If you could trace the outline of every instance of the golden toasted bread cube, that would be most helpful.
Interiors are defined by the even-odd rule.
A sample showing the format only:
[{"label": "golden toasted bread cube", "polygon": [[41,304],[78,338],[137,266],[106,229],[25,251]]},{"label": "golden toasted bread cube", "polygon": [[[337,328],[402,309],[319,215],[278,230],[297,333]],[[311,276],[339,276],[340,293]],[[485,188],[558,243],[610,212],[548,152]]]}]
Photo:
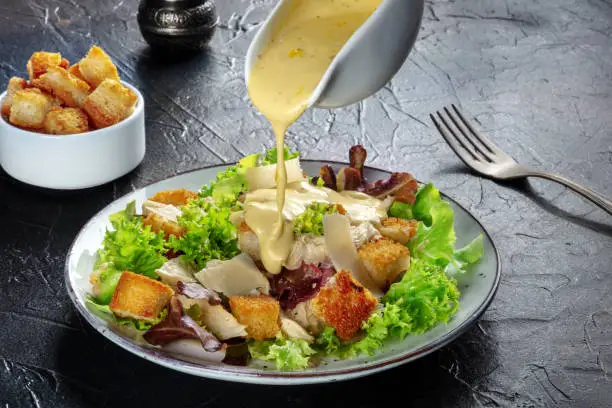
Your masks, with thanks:
[{"label": "golden toasted bread cube", "polygon": [[102,128],[110,126],[119,122],[130,115],[137,101],[137,95],[129,89],[123,86],[120,82],[110,79],[106,79],[87,97],[83,103],[82,107],[87,113],[97,128]]},{"label": "golden toasted bread cube", "polygon": [[166,240],[170,235],[174,235],[178,238],[185,234],[186,230],[182,227],[174,222],[168,220],[164,217],[152,212],[144,217],[143,222],[143,226],[150,226],[152,232],[157,233],[163,231]]},{"label": "golden toasted bread cube", "polygon": [[402,244],[406,244],[416,235],[417,227],[417,220],[408,220],[391,217],[381,221],[381,226],[378,231],[384,236]]},{"label": "golden toasted bread cube", "polygon": [[27,82],[25,79],[17,77],[12,77],[9,81],[7,87],[5,98],[1,102],[1,114],[8,117],[10,114],[10,108],[12,103],[13,97],[16,92],[27,88],[28,86]]},{"label": "golden toasted bread cube", "polygon": [[77,63],[68,68],[68,72],[72,75],[86,82],[86,81],[81,72],[80,71],[79,64]]},{"label": "golden toasted bread cube", "polygon": [[136,319],[150,322],[155,320],[169,301],[175,292],[168,286],[159,281],[137,274],[125,270],[122,274],[116,287],[111,301],[109,305],[110,310],[117,316]]},{"label": "golden toasted bread cube", "polygon": [[377,306],[378,301],[370,291],[362,286],[355,280],[348,271],[341,270],[327,283],[311,301],[311,309],[314,315],[328,326],[334,327],[337,337],[343,340],[349,340],[361,329],[363,322],[367,320]]},{"label": "golden toasted bread cube", "polygon": [[64,68],[68,67],[68,61],[62,58],[60,53],[53,53],[41,51],[42,52],[34,52],[27,63],[26,66],[30,81],[38,78],[45,73],[46,73],[49,67],[56,67],[60,66]]},{"label": "golden toasted bread cube", "polygon": [[247,326],[246,330],[248,337],[257,340],[262,340],[275,337],[280,331],[279,317],[280,313],[280,305],[278,301],[270,296],[266,295],[249,295],[247,296],[230,296],[229,299],[230,308],[232,313],[239,323]]},{"label": "golden toasted bread cube", "polygon": [[32,129],[42,129],[45,117],[54,103],[54,99],[49,95],[44,93],[38,89],[32,88],[22,90],[18,91],[13,95],[9,118],[9,122],[16,126]]},{"label": "golden toasted bread cube", "polygon": [[89,94],[90,87],[87,83],[70,74],[68,71],[60,67],[49,67],[46,73],[45,73],[35,80],[31,80],[31,85],[42,89],[52,94],[62,101],[62,103],[69,107],[79,107],[84,101]]},{"label": "golden toasted bread cube", "polygon": [[85,80],[94,88],[98,86],[106,79],[111,79],[119,82],[120,81],[116,66],[113,63],[110,57],[98,46],[92,46],[85,58],[82,59],[78,64],[79,71]]},{"label": "golden toasted bread cube", "polygon": [[386,289],[402,275],[410,266],[410,252],[407,247],[392,240],[384,237],[368,243],[359,248],[359,256],[362,261],[364,266],[376,284],[381,288]]},{"label": "golden toasted bread cube", "polygon": [[189,201],[198,197],[198,194],[189,190],[185,189],[176,189],[174,190],[166,190],[158,192],[149,199],[152,201],[177,206],[181,206],[185,205]]},{"label": "golden toasted bread cube", "polygon": [[52,107],[45,117],[43,126],[45,133],[52,134],[63,135],[81,133],[87,132],[89,129],[88,118],[84,111],[79,108],[70,108]]}]

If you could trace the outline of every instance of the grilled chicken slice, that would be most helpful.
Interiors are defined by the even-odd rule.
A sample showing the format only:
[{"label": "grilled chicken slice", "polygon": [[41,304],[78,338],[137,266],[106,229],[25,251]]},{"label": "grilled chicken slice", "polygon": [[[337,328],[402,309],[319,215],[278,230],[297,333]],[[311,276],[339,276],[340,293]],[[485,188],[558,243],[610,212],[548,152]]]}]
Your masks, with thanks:
[{"label": "grilled chicken slice", "polygon": [[196,282],[193,269],[179,258],[174,258],[164,263],[159,269],[156,270],[156,271],[163,283],[175,288],[178,281],[189,282]]}]

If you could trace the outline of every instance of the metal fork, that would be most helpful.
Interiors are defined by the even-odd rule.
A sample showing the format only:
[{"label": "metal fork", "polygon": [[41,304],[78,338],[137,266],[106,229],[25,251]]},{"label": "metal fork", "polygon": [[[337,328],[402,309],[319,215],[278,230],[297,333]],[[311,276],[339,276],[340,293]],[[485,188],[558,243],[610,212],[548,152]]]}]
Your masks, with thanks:
[{"label": "metal fork", "polygon": [[612,202],[600,194],[586,187],[580,185],[562,176],[547,172],[535,171],[518,163],[496,146],[487,138],[477,131],[462,114],[453,103],[452,108],[444,107],[443,111],[437,111],[436,115],[430,114],[431,119],[440,133],[452,149],[466,165],[476,172],[480,174],[496,180],[509,180],[530,177],[538,177],[554,181],[563,185],[582,195],[612,215]]}]

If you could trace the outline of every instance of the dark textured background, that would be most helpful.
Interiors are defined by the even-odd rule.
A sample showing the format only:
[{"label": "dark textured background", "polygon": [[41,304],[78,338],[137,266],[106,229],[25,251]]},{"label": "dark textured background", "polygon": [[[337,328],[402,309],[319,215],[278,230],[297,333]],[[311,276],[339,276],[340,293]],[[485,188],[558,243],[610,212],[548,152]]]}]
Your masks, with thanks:
[{"label": "dark textured background", "polygon": [[133,173],[109,185],[83,192],[57,194],[26,187],[0,174],[0,407],[155,406],[189,407],[208,406],[393,406],[436,406],[511,406],[612,407],[612,219],[559,185],[536,181],[511,188],[468,174],[428,121],[428,113],[452,102],[461,106],[499,145],[523,163],[563,173],[612,197],[612,5],[609,0],[473,0],[428,2],[418,43],[399,75],[378,94],[356,106],[334,111],[311,110],[291,131],[287,141],[307,158],[345,160],[348,147],[358,142],[366,146],[376,167],[411,171],[421,180],[434,180],[438,186],[474,213],[492,233],[502,255],[503,279],[496,298],[477,326],[447,348],[401,368],[350,382],[308,387],[276,388],[225,383],[186,376],[145,362],[110,343],[77,317],[63,285],[64,257],[73,237],[90,216],[118,196],[160,178],[204,165],[228,162],[273,143],[267,124],[250,105],[243,81],[244,56],[253,33],[272,5],[272,0],[218,0],[221,25],[207,53],[182,62],[154,60],[138,31],[136,19],[137,0],[74,0],[70,1],[0,0],[0,86],[14,75],[25,75],[25,63],[33,50],[58,50],[73,62],[96,42],[116,60],[122,78],[141,88],[146,99],[148,150],[144,163]]}]

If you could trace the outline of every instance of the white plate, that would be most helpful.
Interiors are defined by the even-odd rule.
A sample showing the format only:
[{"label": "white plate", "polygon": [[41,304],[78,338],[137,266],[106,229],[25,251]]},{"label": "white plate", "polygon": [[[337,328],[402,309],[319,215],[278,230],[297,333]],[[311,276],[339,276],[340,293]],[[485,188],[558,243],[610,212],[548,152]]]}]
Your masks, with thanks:
[{"label": "white plate", "polygon": [[[136,200],[138,208],[145,199],[162,190],[184,188],[196,191],[215,178],[216,174],[228,166],[216,166],[181,174],[153,184],[119,198],[95,215],[79,232],[67,256],[65,275],[68,292],[77,309],[92,326],[111,341],[125,349],[147,360],[178,371],[198,376],[230,381],[264,384],[307,384],[351,379],[392,368],[424,356],[451,342],[468,329],[477,320],[490,304],[499,285],[500,275],[499,255],[489,235],[482,225],[462,207],[445,196],[455,211],[455,227],[458,239],[457,246],[464,246],[481,232],[484,237],[484,254],[482,260],[467,273],[459,278],[459,286],[461,293],[461,305],[458,311],[447,325],[442,324],[420,336],[409,336],[402,341],[391,341],[375,356],[364,356],[347,360],[326,359],[318,367],[298,372],[282,372],[273,369],[270,363],[257,361],[246,367],[229,366],[222,363],[211,363],[201,364],[180,360],[152,347],[135,344],[132,340],[109,328],[105,322],[91,313],[85,306],[86,296],[91,287],[88,280],[95,261],[95,254],[103,239],[105,231],[110,225],[107,216],[125,208],[128,202]],[[307,174],[316,174],[321,164],[330,164],[338,169],[342,164],[303,160],[302,165]],[[388,177],[389,173],[381,170],[367,168],[365,174],[369,181]]]}]

